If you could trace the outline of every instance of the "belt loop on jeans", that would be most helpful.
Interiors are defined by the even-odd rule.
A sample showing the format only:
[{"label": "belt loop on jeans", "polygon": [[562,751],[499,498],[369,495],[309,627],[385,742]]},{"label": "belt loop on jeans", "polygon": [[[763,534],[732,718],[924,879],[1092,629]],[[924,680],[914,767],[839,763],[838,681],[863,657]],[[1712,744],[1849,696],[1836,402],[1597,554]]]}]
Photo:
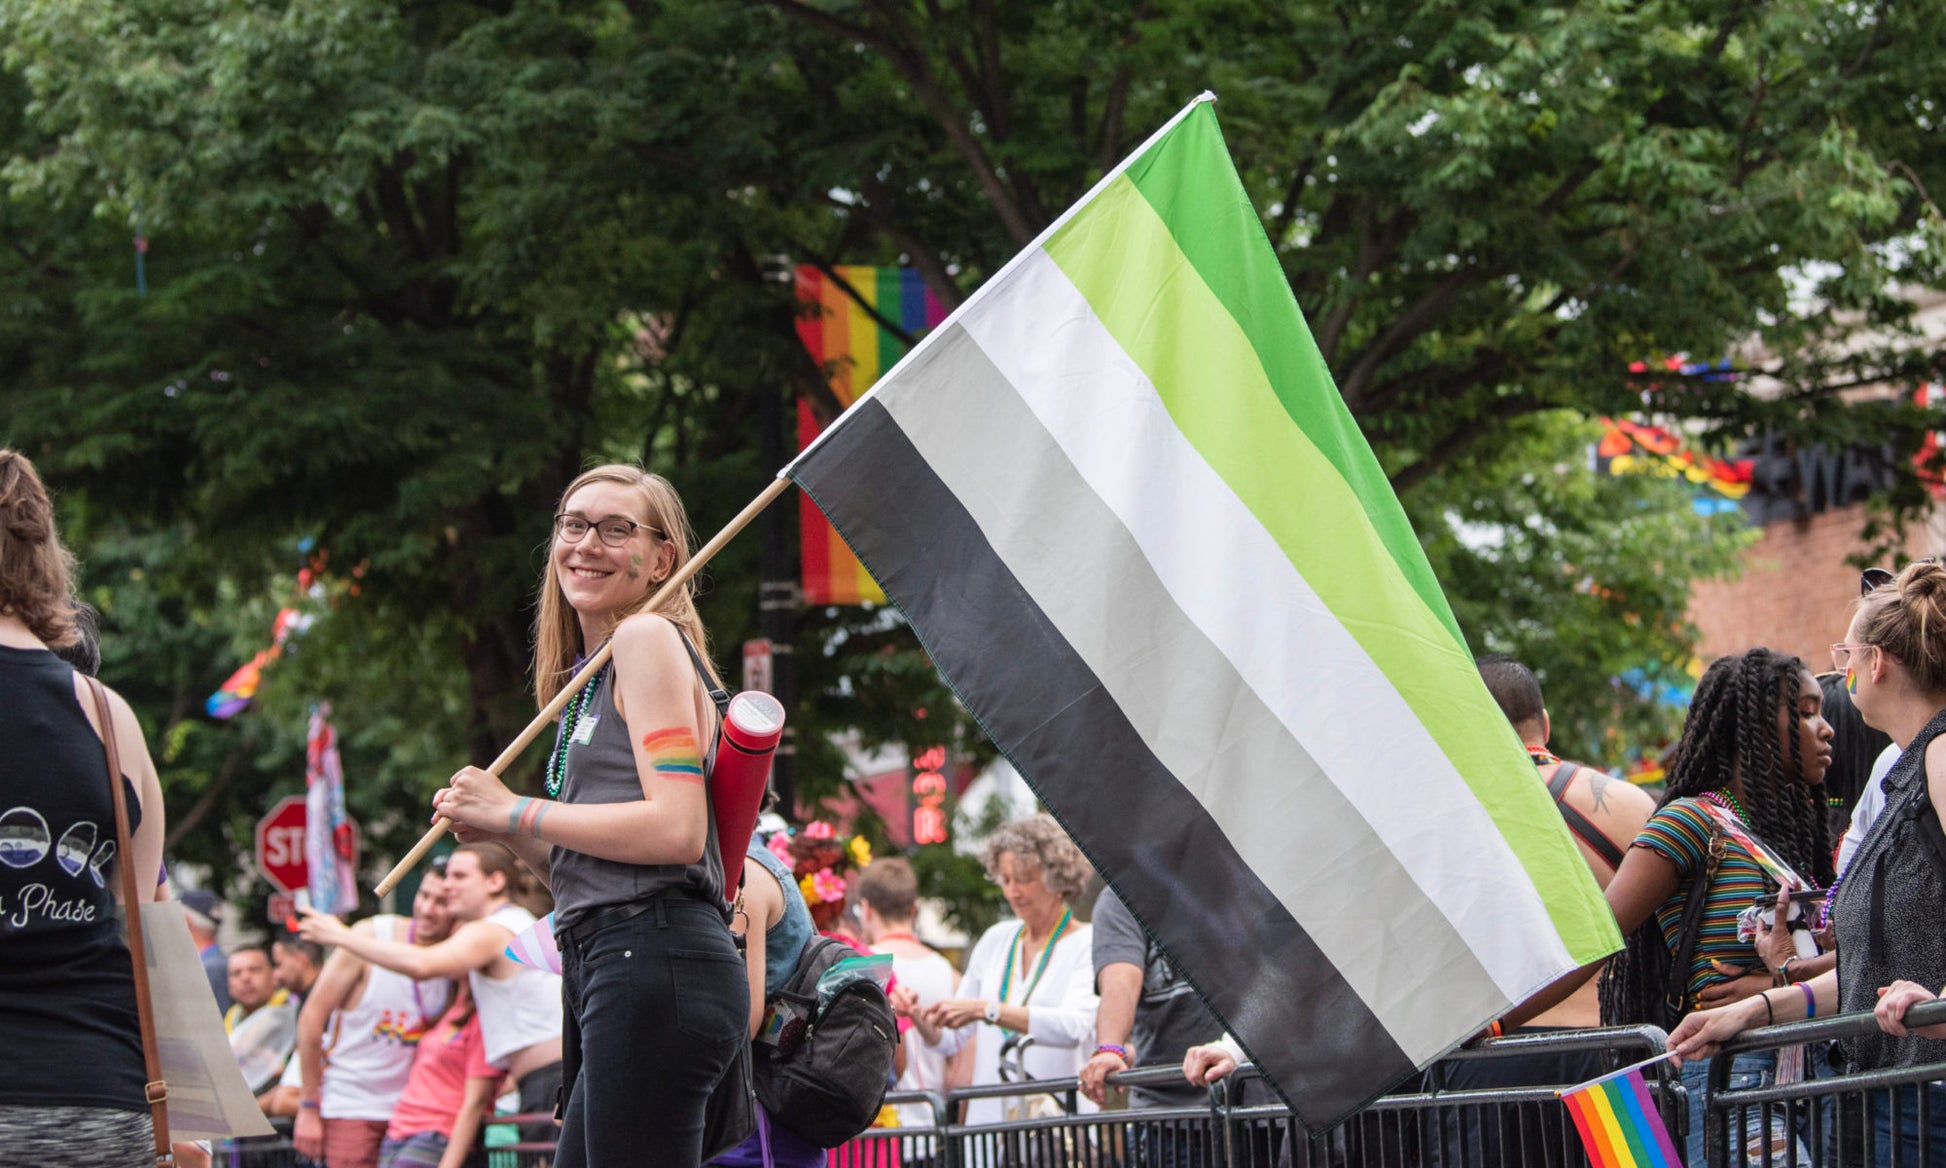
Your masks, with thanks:
[{"label": "belt loop on jeans", "polygon": [[657,928],[664,930],[668,929],[667,901],[665,897],[658,895],[653,902],[653,908]]}]

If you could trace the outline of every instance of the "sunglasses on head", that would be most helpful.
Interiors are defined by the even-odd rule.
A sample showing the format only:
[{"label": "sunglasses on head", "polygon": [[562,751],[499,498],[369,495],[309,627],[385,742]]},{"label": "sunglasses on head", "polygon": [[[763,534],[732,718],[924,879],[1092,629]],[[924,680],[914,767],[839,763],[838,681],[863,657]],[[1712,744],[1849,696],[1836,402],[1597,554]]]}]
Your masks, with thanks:
[{"label": "sunglasses on head", "polygon": [[431,859],[429,866],[432,874],[442,877],[446,875],[449,857],[448,855],[439,855]]},{"label": "sunglasses on head", "polygon": [[[1860,596],[1868,595],[1877,588],[1893,583],[1896,579],[1896,573],[1885,568],[1873,567],[1862,570],[1860,581]],[[1916,563],[1941,563],[1943,558],[1937,556],[1930,556],[1914,561]]]}]

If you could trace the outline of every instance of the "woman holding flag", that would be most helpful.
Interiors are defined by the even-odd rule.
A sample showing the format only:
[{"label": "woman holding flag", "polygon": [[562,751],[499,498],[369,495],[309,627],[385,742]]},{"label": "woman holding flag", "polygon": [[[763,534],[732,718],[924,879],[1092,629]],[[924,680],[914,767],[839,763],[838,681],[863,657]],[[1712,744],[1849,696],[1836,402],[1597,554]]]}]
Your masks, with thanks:
[{"label": "woman holding flag", "polygon": [[[1697,686],[1680,740],[1672,753],[1667,790],[1658,809],[1634,841],[1605,894],[1629,945],[1611,960],[1600,990],[1605,1024],[1648,1023],[1672,1030],[1689,1011],[1757,996],[1781,979],[1796,982],[1830,967],[1832,956],[1798,956],[1790,927],[1769,928],[1754,911],[1830,882],[1831,862],[1819,785],[1832,757],[1832,730],[1822,717],[1822,690],[1799,659],[1760,648],[1713,662]],[[1705,1063],[1682,1068],[1691,1108],[1686,1162],[1702,1164]],[[1565,999],[1596,970],[1590,965],[1509,1013],[1500,1025],[1509,1028]],[[1738,1055],[1731,1082],[1749,1087],[1777,1074],[1776,1055]]]},{"label": "woman holding flag", "polygon": [[[1829,1014],[1877,1010],[1883,1035],[1845,1040],[1850,1067],[1861,1071],[1905,1067],[1946,1060],[1946,1037],[1907,1033],[1903,1012],[1946,986],[1946,931],[1932,926],[1946,910],[1946,836],[1939,825],[1946,805],[1946,613],[1946,567],[1927,561],[1913,564],[1866,593],[1833,657],[1865,722],[1887,733],[1903,753],[1882,782],[1887,804],[1826,901],[1838,951],[1836,969],[1732,1006],[1690,1015],[1671,1034],[1670,1046],[1685,1059],[1707,1059],[1727,1038],[1744,1029]],[[1915,1087],[1870,1092],[1875,1163],[1918,1163],[1922,1147],[1946,1147],[1946,1089],[1933,1082],[1922,1104]],[[1896,1159],[1891,1146],[1895,1133],[1901,1147]]]},{"label": "woman holding flag", "polygon": [[541,585],[534,662],[537,701],[543,706],[560,691],[580,660],[612,640],[613,658],[565,708],[546,770],[546,799],[518,797],[483,769],[466,768],[435,797],[434,806],[465,840],[491,838],[508,844],[552,889],[564,981],[563,1123],[556,1163],[566,1168],[700,1163],[706,1102],[747,1036],[748,985],[723,912],[724,876],[704,783],[704,748],[717,726],[708,691],[719,684],[704,655],[705,633],[688,584],[650,613],[651,594],[691,555],[689,526],[680,499],[668,481],[634,466],[608,465],[586,471],[570,484],[554,517],[554,535]]}]

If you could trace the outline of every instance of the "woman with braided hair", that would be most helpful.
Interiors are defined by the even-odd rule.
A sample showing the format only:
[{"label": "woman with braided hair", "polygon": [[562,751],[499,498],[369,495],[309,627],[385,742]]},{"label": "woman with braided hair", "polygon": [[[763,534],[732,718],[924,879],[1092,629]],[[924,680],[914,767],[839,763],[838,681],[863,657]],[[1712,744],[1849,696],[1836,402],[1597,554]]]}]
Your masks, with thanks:
[{"label": "woman with braided hair", "polygon": [[[1747,999],[1776,984],[1777,970],[1792,981],[1819,972],[1832,961],[1825,955],[1803,972],[1787,926],[1740,933],[1739,916],[1763,900],[1789,906],[1785,894],[1829,882],[1831,870],[1820,785],[1832,757],[1832,730],[1822,717],[1822,690],[1799,659],[1760,648],[1713,662],[1700,681],[1669,767],[1668,791],[1604,892],[1629,945],[1612,960],[1601,987],[1604,1023],[1647,1023],[1671,1029],[1689,1011]],[[1706,1062],[1683,1067],[1691,1111],[1686,1163],[1703,1164],[1703,1105]],[[1597,968],[1591,965],[1549,988],[1502,1020],[1517,1023],[1567,997]],[[1775,1071],[1775,1054],[1738,1056],[1732,1081],[1751,1086]]]},{"label": "woman with braided hair", "polygon": [[[1684,1060],[1707,1058],[1728,1038],[1746,1028],[1825,1014],[1876,1010],[1883,1033],[1844,1041],[1847,1070],[1880,1070],[1946,1061],[1946,1036],[1933,1027],[1910,1034],[1902,1021],[1905,1011],[1946,985],[1946,930],[1929,926],[1946,912],[1946,834],[1941,831],[1942,808],[1946,808],[1946,567],[1928,560],[1910,565],[1863,596],[1843,640],[1833,646],[1833,663],[1843,671],[1854,703],[1867,724],[1886,732],[1903,753],[1883,781],[1886,804],[1827,900],[1837,951],[1837,966],[1811,979],[1723,1008],[1690,1014],[1672,1034],[1670,1044]],[[1946,1147],[1946,1089],[1933,1082],[1923,1103],[1914,1087],[1869,1092],[1875,1163],[1918,1162],[1921,1147]]]}]

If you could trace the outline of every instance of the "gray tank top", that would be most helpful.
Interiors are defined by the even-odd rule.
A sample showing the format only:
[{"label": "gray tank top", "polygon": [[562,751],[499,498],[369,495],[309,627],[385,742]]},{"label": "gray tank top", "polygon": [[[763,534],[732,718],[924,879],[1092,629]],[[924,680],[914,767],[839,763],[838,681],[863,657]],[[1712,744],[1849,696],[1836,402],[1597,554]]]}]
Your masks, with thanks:
[{"label": "gray tank top", "polygon": [[[1930,988],[1946,984],[1946,931],[1935,926],[1946,907],[1946,840],[1941,840],[1939,822],[1927,814],[1930,805],[1924,759],[1929,742],[1946,730],[1946,712],[1940,712],[1920,731],[1882,782],[1887,803],[1855,855],[1834,897],[1833,922],[1837,940],[1840,1004],[1843,1012],[1871,1012],[1877,1003],[1877,989],[1897,979],[1914,980]],[[1946,1040],[1891,1036],[1876,1031],[1843,1041],[1853,1067],[1868,1070],[1910,1066],[1946,1060]]]},{"label": "gray tank top", "polygon": [[[549,881],[554,900],[557,928],[572,926],[594,912],[607,907],[641,902],[670,888],[690,888],[720,906],[725,882],[714,815],[710,814],[704,856],[694,864],[638,865],[602,859],[558,846],[551,848]],[[577,804],[613,804],[643,799],[628,729],[613,703],[612,665],[589,683],[596,689],[567,749],[561,802]]]}]

